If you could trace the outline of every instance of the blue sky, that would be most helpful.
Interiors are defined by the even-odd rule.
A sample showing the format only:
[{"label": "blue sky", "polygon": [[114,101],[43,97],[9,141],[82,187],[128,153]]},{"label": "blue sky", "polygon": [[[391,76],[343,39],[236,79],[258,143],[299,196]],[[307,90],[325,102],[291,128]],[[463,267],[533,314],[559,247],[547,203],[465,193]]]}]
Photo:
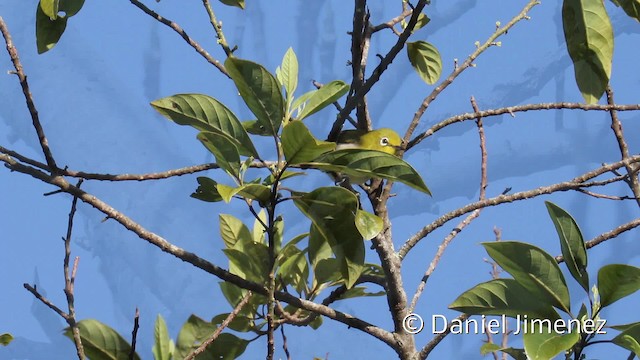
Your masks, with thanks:
[{"label": "blue sky", "polygon": [[[179,93],[204,93],[221,100],[244,120],[252,117],[228,80],[191,49],[179,36],[125,1],[87,2],[80,13],[70,21],[62,40],[50,53],[36,55],[34,28],[35,1],[8,0],[0,4],[0,14],[7,23],[18,47],[51,147],[60,164],[76,170],[105,173],[153,172],[213,161],[196,139],[194,130],[168,123],[149,106],[151,100]],[[141,309],[139,354],[149,359],[155,315],[163,314],[175,339],[182,324],[192,312],[205,319],[230,309],[218,290],[217,280],[150,246],[85,204],[81,204],[75,221],[73,252],[81,258],[76,288],[77,318],[97,318],[129,337],[135,306]],[[0,348],[0,359],[29,358],[55,351],[55,358],[73,357],[72,343],[60,335],[64,323],[23,289],[22,282],[35,283],[55,303],[64,305],[61,236],[65,235],[70,199],[68,195],[41,196],[53,189],[29,177],[0,169],[3,199],[0,206],[3,249],[1,253],[0,332],[10,332],[18,338],[9,348]],[[503,46],[490,48],[429,107],[419,131],[452,115],[472,112],[469,98],[474,95],[481,109],[542,102],[582,102],[563,41],[559,3],[545,2],[530,11],[531,20],[521,22],[500,39]],[[515,192],[567,180],[620,157],[606,112],[563,111],[521,113],[485,119],[489,160],[488,196],[496,196],[509,187]],[[258,62],[274,72],[288,47],[295,49],[300,65],[299,95],[313,88],[311,81],[327,82],[338,78],[350,83],[349,45],[352,5],[339,1],[248,1],[245,12],[213,3],[229,42],[239,48],[235,55]],[[488,209],[453,241],[431,279],[416,311],[425,317],[434,314],[455,315],[446,307],[463,291],[491,277],[480,242],[492,240],[494,226],[502,229],[502,239],[531,242],[555,255],[560,253],[557,237],[542,201],[551,200],[573,214],[588,240],[638,216],[633,203],[596,199],[575,193],[561,193]],[[188,197],[197,185],[193,175],[155,182],[85,182],[83,188],[172,242],[226,268],[217,226],[218,213],[230,213],[252,224],[251,217],[240,204],[207,204]],[[432,199],[399,184],[389,204],[396,247],[437,216],[475,200],[478,196],[480,154],[474,122],[457,123],[422,142],[404,157],[420,172],[434,195]],[[445,75],[451,73],[455,59],[461,62],[494,31],[496,20],[505,23],[521,10],[525,1],[483,1],[435,2],[425,11],[433,21],[411,38],[432,42],[440,51]],[[387,126],[403,132],[422,100],[433,89],[418,77],[402,52],[368,96],[374,127]],[[393,358],[394,352],[366,334],[326,320],[318,331],[287,327],[288,346],[294,358]],[[0,108],[0,144],[34,158],[42,158],[18,82],[5,72],[12,67],[4,49],[0,58],[0,89],[4,104]],[[607,3],[616,36],[612,83],[618,103],[638,103],[639,72],[633,70],[637,63],[638,24]],[[203,8],[198,1],[177,3],[165,0],[146,4],[180,24],[217,59],[224,59]],[[601,265],[616,262],[640,266],[638,231],[632,231],[589,252],[591,279]],[[404,283],[410,297],[444,236],[460,221],[455,220],[428,236],[409,254],[403,266]],[[388,329],[391,325],[384,297],[339,302],[335,307]],[[482,336],[460,335],[448,338],[431,354],[435,358],[479,359]],[[637,321],[636,298],[623,300],[604,314],[612,325]],[[371,19],[376,24],[398,15],[401,1],[370,1]],[[621,117],[632,153],[638,153],[639,112],[621,112]],[[318,138],[325,137],[336,114],[329,108],[304,121]],[[384,31],[375,35],[371,45],[370,70],[395,41],[395,35]],[[286,239],[308,230],[291,206],[285,215]],[[620,358],[627,353],[607,345],[596,345],[589,358]],[[264,340],[249,345],[245,358],[262,358],[265,350]],[[331,185],[326,175],[307,177],[301,187]],[[432,339],[426,331],[415,337],[419,347]],[[574,305],[584,300],[576,285],[571,289]],[[610,187],[608,194],[626,195],[625,187]],[[211,170],[207,175],[220,180],[223,174]]]}]

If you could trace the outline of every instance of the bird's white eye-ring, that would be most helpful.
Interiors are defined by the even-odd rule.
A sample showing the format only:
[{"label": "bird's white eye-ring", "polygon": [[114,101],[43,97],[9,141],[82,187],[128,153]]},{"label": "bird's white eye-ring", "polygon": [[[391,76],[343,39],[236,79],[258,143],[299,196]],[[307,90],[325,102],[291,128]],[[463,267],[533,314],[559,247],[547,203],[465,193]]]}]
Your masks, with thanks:
[{"label": "bird's white eye-ring", "polygon": [[383,146],[388,146],[389,144],[389,139],[386,137],[382,137],[380,140],[380,145]]}]

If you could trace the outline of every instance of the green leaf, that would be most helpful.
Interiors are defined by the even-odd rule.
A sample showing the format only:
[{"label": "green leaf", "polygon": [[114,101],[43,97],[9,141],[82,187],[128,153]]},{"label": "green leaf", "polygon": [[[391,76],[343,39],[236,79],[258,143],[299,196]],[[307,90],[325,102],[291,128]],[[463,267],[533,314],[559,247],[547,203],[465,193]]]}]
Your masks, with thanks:
[{"label": "green leaf", "polygon": [[[306,173],[298,171],[293,171],[285,170],[280,176],[279,180],[282,181],[286,179],[298,176],[302,176],[306,175]],[[263,183],[268,186],[273,185],[275,179],[273,175],[274,174],[270,174],[264,181]]]},{"label": "green leaf", "polygon": [[416,24],[412,32],[413,33],[414,33],[420,29],[425,26],[429,23],[431,19],[425,14],[424,13],[420,13],[418,16]]},{"label": "green leaf", "polygon": [[232,215],[226,214],[219,214],[219,224],[220,234],[225,244],[226,248],[234,248],[238,242],[245,244],[253,242],[253,238],[248,228],[244,225],[242,221]]},{"label": "green leaf", "polygon": [[619,325],[615,325],[609,326],[615,330],[624,331],[631,328],[635,326],[640,326],[640,322],[636,322],[632,323]]},{"label": "green leaf", "polygon": [[[96,320],[88,319],[77,323],[80,333],[81,340],[83,345],[86,356],[91,359],[120,360],[128,360],[131,347],[127,341],[114,330],[108,326]],[[73,341],[73,336],[71,328],[65,328],[64,335]],[[140,360],[138,354],[134,353],[133,359]]]},{"label": "green leaf", "polygon": [[407,42],[407,53],[410,63],[425,82],[432,85],[439,79],[442,69],[442,63],[440,54],[436,47],[429,43],[424,41],[417,41],[415,42]]},{"label": "green leaf", "polygon": [[316,139],[301,121],[293,121],[284,127],[282,134],[282,149],[286,159],[289,164],[297,164],[311,161],[317,158],[321,155],[335,149],[335,143],[322,141]]},{"label": "green leaf", "polygon": [[384,152],[373,150],[351,149],[342,149],[327,153],[307,164],[311,167],[327,171],[343,173],[349,176],[369,178],[381,178],[402,183],[431,196],[431,193],[422,179],[415,169],[405,161],[393,155]]},{"label": "green leaf", "polygon": [[58,18],[59,6],[59,1],[61,0],[40,0],[39,6],[40,6],[44,14],[48,16],[51,20],[55,20]]},{"label": "green leaf", "polygon": [[152,348],[152,352],[154,356],[154,360],[171,360],[172,352],[172,341],[169,335],[167,327],[165,322],[162,316],[159,314],[157,315],[154,331],[154,344]]},{"label": "green leaf", "polygon": [[256,115],[258,123],[268,131],[272,135],[277,134],[284,117],[284,102],[280,89],[280,85],[273,75],[268,72],[264,67],[256,63],[249,61],[240,59],[230,56],[225,62],[225,66],[236,86],[241,96],[250,110]]},{"label": "green leaf", "polygon": [[640,325],[636,325],[625,330],[614,338],[612,340],[613,343],[619,346],[631,351],[638,357],[640,357]]},{"label": "green leaf", "polygon": [[363,239],[355,225],[355,214],[358,208],[358,200],[352,192],[340,187],[322,187],[308,193],[296,196],[294,202],[301,212],[311,220],[313,224],[311,232],[322,237],[331,247],[333,252],[340,263],[340,269],[344,278],[345,284],[349,289],[353,286],[363,270],[365,253]]},{"label": "green leaf", "polygon": [[229,260],[229,271],[234,274],[251,281],[262,283],[266,281],[269,273],[269,257],[268,248],[266,245],[257,243],[249,243],[239,248],[236,243],[236,247],[232,249],[224,249],[223,251]]},{"label": "green leaf", "polygon": [[611,0],[615,5],[620,7],[621,6],[627,15],[639,21],[640,21],[640,0]]},{"label": "green leaf", "polygon": [[[174,357],[174,359],[183,359],[203,341],[216,330],[217,326],[206,321],[192,314],[181,329],[178,335]],[[196,358],[200,360],[204,358],[200,356]],[[207,349],[204,354],[208,354],[209,349]]]},{"label": "green leaf", "polygon": [[246,131],[250,134],[262,136],[271,136],[273,135],[256,120],[248,120],[242,122],[242,125]]},{"label": "green leaf", "polygon": [[335,80],[326,84],[316,91],[311,94],[305,106],[299,113],[297,119],[301,120],[321,110],[330,104],[336,101],[348,91],[349,87],[345,82],[339,80]]},{"label": "green leaf", "polygon": [[514,348],[510,347],[508,348],[504,348],[494,343],[486,343],[481,346],[480,351],[483,356],[493,352],[501,351],[509,355],[516,360],[527,360],[527,357],[523,349]]},{"label": "green leaf", "polygon": [[482,244],[493,260],[503,269],[513,276],[515,280],[527,289],[531,295],[570,314],[570,298],[565,279],[557,263],[553,257],[539,248],[529,244],[512,241],[502,241],[500,242],[486,242]]},{"label": "green leaf", "polygon": [[231,6],[237,7],[243,9],[245,9],[245,0],[218,0],[222,3],[226,5]]},{"label": "green leaf", "polygon": [[355,224],[358,230],[364,239],[369,240],[373,238],[379,234],[383,229],[383,222],[381,218],[376,215],[360,209],[358,209],[356,213],[355,220]]},{"label": "green leaf", "polygon": [[278,270],[278,276],[287,284],[292,284],[300,295],[306,287],[307,280],[309,276],[309,267],[305,256],[305,252],[300,250],[295,247],[288,247],[281,254],[285,255],[281,257],[282,264]]},{"label": "green leaf", "polygon": [[515,318],[525,316],[537,319],[556,319],[560,318],[551,303],[541,301],[531,294],[529,290],[524,287],[515,280],[511,279],[495,279],[477,285],[471,289],[466,291],[457,298],[448,308],[468,314],[479,315],[494,315],[499,316],[504,315]]},{"label": "green leaf", "polygon": [[287,103],[290,103],[292,101],[294,92],[297,88],[298,82],[298,61],[295,53],[290,46],[286,52],[282,60],[282,63],[277,74],[280,73],[278,78],[284,86],[287,96]]},{"label": "green leaf", "polygon": [[180,125],[187,125],[203,132],[212,132],[223,136],[237,147],[240,155],[259,157],[257,152],[243,125],[237,118],[234,113],[223,104],[217,100],[206,95],[198,94],[179,94],[152,101],[151,106],[158,111],[162,115]]},{"label": "green leaf", "polygon": [[545,325],[541,326],[537,326],[534,328],[529,328],[530,331],[524,333],[523,336],[524,347],[529,359],[532,360],[548,360],[553,358],[558,354],[568,350],[580,340],[580,332],[576,331],[571,331],[564,334],[559,334],[549,330]]},{"label": "green leaf", "polygon": [[481,346],[480,351],[481,355],[485,356],[486,355],[490,353],[499,351],[501,348],[502,347],[494,343],[485,343]]},{"label": "green leaf", "polygon": [[612,27],[603,1],[583,0],[564,0],[562,10],[563,26],[568,52],[573,62],[576,82],[585,101],[590,104],[594,104],[601,98],[610,79],[614,40]]},{"label": "green leaf", "polygon": [[304,104],[318,91],[316,88],[305,93],[299,97],[294,100],[290,110],[292,113],[296,110],[299,114],[302,110],[303,104]]},{"label": "green leaf", "polygon": [[[254,328],[254,323],[252,319],[246,316],[238,314],[238,315],[234,317],[230,323],[229,322],[228,328],[236,331],[243,332],[247,332]],[[211,320],[211,323],[218,325],[222,323],[229,315],[229,313],[224,313],[216,316]]]},{"label": "green leaf", "polygon": [[604,307],[612,304],[620,299],[632,294],[640,289],[640,268],[628,265],[620,264],[611,264],[603,266],[599,271],[597,282],[600,296],[601,306]]},{"label": "green leaf", "polygon": [[51,20],[42,10],[41,6],[37,6],[36,21],[36,41],[38,54],[41,54],[53,48],[60,39],[66,28],[67,21],[67,17],[58,17],[54,20]]},{"label": "green leaf", "polygon": [[587,293],[589,293],[589,277],[587,271],[587,256],[586,247],[580,230],[576,222],[570,214],[553,203],[546,201],[545,204],[549,214],[554,224],[560,240],[561,248],[565,263],[571,274]]},{"label": "green leaf", "polygon": [[198,177],[197,181],[199,185],[195,192],[191,194],[191,197],[207,202],[218,202],[223,200],[220,194],[217,189],[217,182],[207,177]]},{"label": "green leaf", "polygon": [[382,296],[386,294],[384,291],[374,292],[367,292],[367,287],[357,286],[346,291],[340,296],[340,300],[345,300],[350,298],[367,297],[373,297]]},{"label": "green leaf", "polygon": [[310,262],[315,271],[316,266],[320,260],[330,259],[332,253],[331,246],[327,240],[319,230],[312,226],[309,235],[309,243],[308,247],[309,257]]},{"label": "green leaf", "polygon": [[240,179],[240,169],[241,165],[240,160],[240,155],[237,146],[225,136],[218,133],[210,132],[200,132],[197,137],[208,150],[215,156],[217,165],[223,169],[235,179]]},{"label": "green leaf", "polygon": [[12,335],[9,333],[2,333],[4,334],[0,334],[0,345],[6,346],[14,339]]},{"label": "green leaf", "polygon": [[249,199],[255,200],[259,202],[262,207],[265,207],[269,200],[271,195],[271,188],[268,186],[260,184],[249,183],[243,185],[238,188],[238,194],[243,197]]},{"label": "green leaf", "polygon": [[263,221],[261,223],[258,219],[254,220],[254,224],[252,230],[252,238],[254,242],[259,243],[265,243],[265,235],[266,229],[262,224],[267,222],[266,212],[262,208],[258,214],[259,219]]},{"label": "green leaf", "polygon": [[59,11],[61,11],[65,13],[65,17],[68,18],[73,16],[79,12],[83,6],[85,1],[86,0],[62,0],[64,1],[60,2]]}]

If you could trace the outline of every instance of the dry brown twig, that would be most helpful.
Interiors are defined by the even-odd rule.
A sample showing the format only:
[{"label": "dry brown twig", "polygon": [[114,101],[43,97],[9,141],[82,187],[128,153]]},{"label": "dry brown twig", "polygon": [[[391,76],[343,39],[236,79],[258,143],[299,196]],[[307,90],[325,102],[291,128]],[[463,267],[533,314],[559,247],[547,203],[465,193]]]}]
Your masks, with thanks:
[{"label": "dry brown twig", "polygon": [[[409,312],[413,312],[417,303],[425,288],[428,280],[436,268],[447,247],[459,233],[475,219],[479,216],[482,209],[477,209],[472,212],[451,231],[443,240],[439,246],[433,258],[421,280],[415,292],[409,308]],[[486,139],[482,119],[482,117],[477,117],[476,122],[479,138],[479,142],[481,157],[481,176],[479,196],[479,201],[486,199],[486,190],[488,183],[487,167],[488,157],[486,147]],[[471,104],[475,113],[479,112],[478,106],[474,97],[471,97]]]},{"label": "dry brown twig", "polygon": [[156,12],[152,10],[141,2],[137,0],[128,0],[134,5],[148,15],[172,29],[182,37],[193,49],[210,63],[218,69],[221,73],[230,78],[228,73],[223,64],[211,56],[198,42],[193,39],[176,23],[160,15]]}]

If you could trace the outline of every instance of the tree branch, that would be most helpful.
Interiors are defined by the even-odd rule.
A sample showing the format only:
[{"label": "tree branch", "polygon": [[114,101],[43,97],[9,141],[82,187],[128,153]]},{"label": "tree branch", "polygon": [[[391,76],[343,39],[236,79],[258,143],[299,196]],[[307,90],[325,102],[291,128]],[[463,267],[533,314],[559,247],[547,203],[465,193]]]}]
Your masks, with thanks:
[{"label": "tree branch", "polygon": [[2,17],[0,15],[0,30],[5,40],[7,50],[15,69],[15,73],[18,77],[31,117],[33,126],[37,135],[45,158],[51,173],[53,174],[57,173],[58,169],[50,148],[42,126],[39,117],[29,86],[23,67],[20,61],[17,48],[13,44],[11,36],[8,28]]}]

